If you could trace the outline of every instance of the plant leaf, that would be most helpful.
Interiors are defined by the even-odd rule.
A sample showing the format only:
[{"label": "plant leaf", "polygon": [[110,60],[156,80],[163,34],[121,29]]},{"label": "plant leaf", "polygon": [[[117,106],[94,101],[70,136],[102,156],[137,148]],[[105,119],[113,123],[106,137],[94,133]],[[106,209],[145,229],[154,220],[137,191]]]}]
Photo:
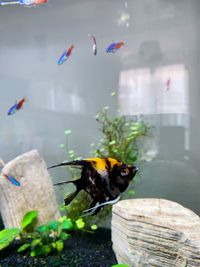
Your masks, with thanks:
[{"label": "plant leaf", "polygon": [[31,249],[35,249],[35,247],[37,247],[40,243],[41,245],[41,239],[34,239],[31,243]]},{"label": "plant leaf", "polygon": [[62,240],[58,240],[57,242],[56,240],[56,248],[58,252],[62,252],[64,245],[64,244]]},{"label": "plant leaf", "polygon": [[93,230],[95,230],[99,227],[98,226],[94,224],[94,225],[91,226],[92,231]]},{"label": "plant leaf", "polygon": [[61,227],[63,229],[68,230],[72,230],[73,228],[73,224],[70,219],[66,219],[62,222]]},{"label": "plant leaf", "polygon": [[31,251],[30,255],[33,257],[37,256],[42,254],[42,246],[40,245],[36,247]]},{"label": "plant leaf", "polygon": [[33,225],[35,222],[37,218],[38,214],[38,212],[34,210],[33,211],[27,212],[24,216],[22,220],[22,228],[24,231],[26,227],[27,228],[29,226],[33,226]]},{"label": "plant leaf", "polygon": [[53,242],[51,243],[52,247],[56,249],[56,242]]},{"label": "plant leaf", "polygon": [[85,223],[82,218],[79,218],[79,219],[75,221],[77,228],[80,229],[84,228],[85,224]]},{"label": "plant leaf", "polygon": [[47,225],[51,230],[56,231],[57,231],[59,227],[60,223],[61,222],[55,221],[50,221],[50,223],[49,221]]},{"label": "plant leaf", "polygon": [[20,232],[20,229],[16,228],[9,228],[5,229],[1,231],[0,232],[0,250],[1,250],[8,246],[15,238],[19,236]]},{"label": "plant leaf", "polygon": [[46,225],[40,225],[40,226],[36,228],[36,232],[37,231],[40,233],[49,233],[50,231],[49,227]]},{"label": "plant leaf", "polygon": [[70,236],[71,235],[64,232],[62,232],[60,236],[60,237],[63,241],[69,238]]},{"label": "plant leaf", "polygon": [[42,249],[42,254],[45,255],[49,255],[51,251],[51,246],[49,245],[43,245],[41,249]]},{"label": "plant leaf", "polygon": [[31,247],[31,244],[24,244],[18,248],[17,252],[22,252],[28,248]]}]

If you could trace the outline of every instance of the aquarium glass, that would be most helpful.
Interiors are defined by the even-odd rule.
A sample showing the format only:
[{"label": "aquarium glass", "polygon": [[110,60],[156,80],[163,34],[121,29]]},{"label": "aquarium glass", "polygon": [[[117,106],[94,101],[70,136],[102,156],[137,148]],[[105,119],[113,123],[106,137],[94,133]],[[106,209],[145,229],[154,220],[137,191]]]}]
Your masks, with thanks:
[{"label": "aquarium glass", "polygon": [[[93,0],[49,0],[48,4],[35,7],[26,7],[19,5],[0,6],[0,144],[1,158],[6,162],[27,151],[37,149],[46,162],[48,166],[70,159],[68,153],[72,149],[77,156],[86,157],[90,156],[91,144],[99,141],[101,137],[99,126],[95,120],[95,114],[104,106],[109,106],[111,115],[127,116],[137,120],[143,120],[151,126],[151,133],[145,145],[145,155],[139,164],[140,176],[137,180],[135,197],[149,197],[164,198],[176,201],[200,214],[199,198],[200,180],[200,65],[200,0]],[[51,171],[53,182],[69,179],[69,173],[64,169],[56,169]],[[7,115],[9,108],[24,97],[27,99],[22,108],[13,115]],[[56,64],[64,50],[71,46],[75,46],[69,58],[61,65]],[[125,42],[115,53],[107,53],[106,48],[114,42]],[[95,35],[97,43],[97,56],[92,53],[93,40],[88,34]],[[56,189],[59,202],[62,202],[62,192]],[[116,95],[110,94],[114,91]]]}]

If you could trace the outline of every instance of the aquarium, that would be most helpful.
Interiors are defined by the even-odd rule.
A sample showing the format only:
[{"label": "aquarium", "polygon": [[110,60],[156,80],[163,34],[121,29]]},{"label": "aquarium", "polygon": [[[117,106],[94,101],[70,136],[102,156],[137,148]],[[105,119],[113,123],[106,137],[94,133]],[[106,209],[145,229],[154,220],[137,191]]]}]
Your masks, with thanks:
[{"label": "aquarium", "polygon": [[[126,260],[114,255],[111,240],[111,225],[112,205],[120,202],[118,196],[124,199],[164,199],[178,203],[199,215],[200,164],[200,125],[199,121],[200,105],[199,45],[200,7],[200,0],[84,0],[56,0],[43,1],[35,0],[1,0],[0,5],[0,79],[1,83],[0,112],[0,146],[2,166],[0,199],[2,203],[8,195],[16,201],[16,213],[21,213],[21,220],[17,221],[5,218],[10,211],[12,204],[4,208],[4,203],[0,205],[4,226],[18,228],[27,212],[35,211],[27,226],[20,228],[22,232],[39,218],[38,224],[46,223],[35,203],[41,203],[41,210],[54,214],[52,220],[60,222],[51,228],[65,226],[53,245],[45,244],[43,256],[50,255],[47,261],[48,266],[62,266],[59,256],[64,250],[61,244],[68,243],[68,234],[76,233],[69,242],[71,256],[76,254],[76,259],[64,266],[110,266],[118,263],[131,264]],[[64,167],[46,170],[48,167],[62,163],[90,158],[93,165],[96,159],[97,169],[103,167],[98,159],[103,157],[122,161],[127,165],[134,165],[134,169],[122,170],[124,176],[128,171],[133,177],[127,181],[122,190],[121,181],[112,188],[107,184],[108,192],[101,199],[100,204],[109,201],[109,205],[101,206],[94,216],[81,217],[90,207],[91,194],[73,194],[75,187],[72,183],[52,186],[62,181],[70,181],[80,177],[80,170],[84,164],[70,164],[79,168]],[[12,264],[13,259],[6,250],[2,250],[0,256],[0,265]],[[22,266],[20,253],[15,252],[17,256],[16,266]],[[21,255],[31,255],[29,264],[33,264],[31,256],[37,256],[37,252],[28,252]],[[106,254],[96,244],[105,241]],[[89,244],[85,249],[85,263],[81,257],[85,242]],[[94,258],[105,257],[105,263],[100,261],[95,264]],[[23,157],[19,165],[11,160],[18,160],[18,156]],[[113,167],[117,162],[109,161],[109,166]],[[133,266],[147,266],[139,262]],[[70,193],[70,198],[63,204],[65,199]],[[13,236],[18,236],[20,232],[14,232]],[[21,207],[22,202],[26,204],[26,208]],[[91,182],[90,174],[86,183]],[[7,196],[7,185],[10,190]],[[44,193],[37,195],[39,191]],[[75,246],[80,242],[81,246]]]}]

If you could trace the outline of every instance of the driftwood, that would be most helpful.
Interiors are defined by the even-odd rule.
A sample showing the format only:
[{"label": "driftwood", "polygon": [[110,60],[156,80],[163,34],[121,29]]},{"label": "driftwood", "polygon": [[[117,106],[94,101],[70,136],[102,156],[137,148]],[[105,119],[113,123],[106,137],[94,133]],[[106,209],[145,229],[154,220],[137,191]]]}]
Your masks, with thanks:
[{"label": "driftwood", "polygon": [[[3,221],[5,227],[20,227],[20,223],[25,213],[31,210],[37,210],[39,213],[38,224],[42,224],[47,222],[50,220],[55,220],[59,218],[60,214],[57,203],[51,180],[44,161],[40,156],[37,150],[33,150],[31,151],[19,156],[5,165],[2,170],[0,178],[0,211]],[[11,182],[7,180],[3,174],[6,174],[12,176],[22,184],[19,186],[14,186]],[[0,161],[0,165],[2,166],[4,162]]]},{"label": "driftwood", "polygon": [[190,210],[174,202],[162,199],[133,199],[119,202],[113,206],[112,217],[112,234],[113,248],[119,263],[123,263],[133,267],[187,267],[200,266],[200,217]]}]

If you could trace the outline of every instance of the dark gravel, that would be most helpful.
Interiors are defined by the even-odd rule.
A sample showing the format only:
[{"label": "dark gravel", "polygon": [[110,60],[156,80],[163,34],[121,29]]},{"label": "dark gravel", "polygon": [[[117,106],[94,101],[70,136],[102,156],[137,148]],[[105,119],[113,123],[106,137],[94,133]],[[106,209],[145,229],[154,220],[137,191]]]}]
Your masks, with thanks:
[{"label": "dark gravel", "polygon": [[65,242],[65,247],[62,256],[62,258],[58,256],[36,257],[32,257],[26,254],[22,255],[15,252],[19,245],[19,241],[16,241],[14,244],[0,252],[0,267],[38,267],[42,266],[51,267],[57,266],[62,267],[110,267],[115,264],[117,264],[115,256],[112,249],[111,237],[111,233],[109,229],[100,228],[93,234],[83,233],[79,233],[73,234],[73,236]]}]

